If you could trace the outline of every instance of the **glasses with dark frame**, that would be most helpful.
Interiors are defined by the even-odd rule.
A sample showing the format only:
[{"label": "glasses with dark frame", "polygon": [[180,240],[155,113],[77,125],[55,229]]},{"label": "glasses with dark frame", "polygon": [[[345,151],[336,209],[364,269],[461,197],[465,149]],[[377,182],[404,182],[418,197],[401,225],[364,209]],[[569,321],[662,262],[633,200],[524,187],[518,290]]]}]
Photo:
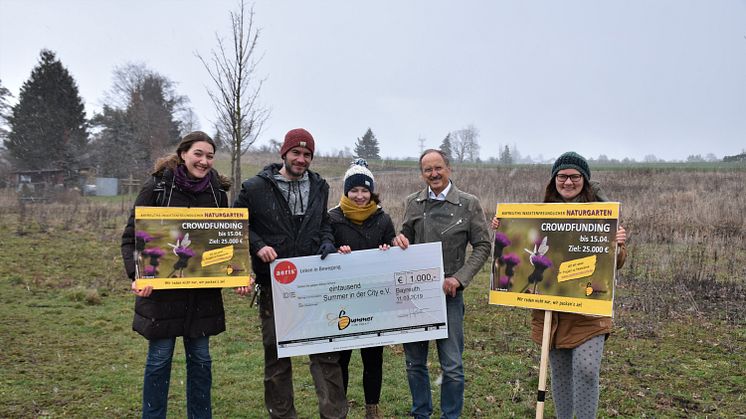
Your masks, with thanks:
[{"label": "glasses with dark frame", "polygon": [[573,174],[569,175],[563,174],[557,174],[556,177],[557,181],[561,182],[561,183],[565,182],[568,178],[574,183],[576,183],[580,182],[583,177],[581,174]]}]

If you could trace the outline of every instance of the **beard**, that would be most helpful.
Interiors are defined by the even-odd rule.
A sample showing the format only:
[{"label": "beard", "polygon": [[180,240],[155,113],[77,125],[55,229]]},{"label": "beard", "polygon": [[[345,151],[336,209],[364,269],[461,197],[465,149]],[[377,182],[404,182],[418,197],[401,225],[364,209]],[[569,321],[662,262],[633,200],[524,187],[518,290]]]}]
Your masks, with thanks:
[{"label": "beard", "polygon": [[284,166],[287,174],[295,178],[299,178],[303,176],[303,175],[307,170],[307,166],[302,168],[300,171],[296,171],[291,163],[287,160],[284,162]]}]

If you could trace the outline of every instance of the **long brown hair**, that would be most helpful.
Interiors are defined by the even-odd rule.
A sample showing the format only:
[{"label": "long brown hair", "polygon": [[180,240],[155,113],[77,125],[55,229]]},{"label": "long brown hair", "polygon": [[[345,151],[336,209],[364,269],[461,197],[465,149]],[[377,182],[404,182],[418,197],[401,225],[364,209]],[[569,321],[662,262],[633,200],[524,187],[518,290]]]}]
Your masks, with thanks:
[{"label": "long brown hair", "polygon": [[166,168],[173,170],[180,164],[184,164],[184,160],[181,158],[181,154],[189,150],[195,142],[203,141],[208,143],[213,147],[213,151],[217,150],[216,144],[209,135],[201,131],[193,131],[184,136],[178,145],[175,152],[160,158],[155,162],[153,175],[159,174]]},{"label": "long brown hair", "polygon": [[[557,190],[556,181],[556,177],[551,177],[545,189],[545,193],[543,202],[547,203],[554,202],[564,202],[564,200]],[[578,202],[595,202],[600,200],[593,191],[589,180],[583,177],[583,186],[578,196]]]}]

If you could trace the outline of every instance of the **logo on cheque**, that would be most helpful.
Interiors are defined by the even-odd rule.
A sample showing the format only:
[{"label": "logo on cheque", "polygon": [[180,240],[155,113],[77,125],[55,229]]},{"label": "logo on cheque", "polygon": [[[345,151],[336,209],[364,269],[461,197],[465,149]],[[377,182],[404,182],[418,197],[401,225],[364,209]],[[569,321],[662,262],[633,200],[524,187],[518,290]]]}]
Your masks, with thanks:
[{"label": "logo on cheque", "polygon": [[274,277],[276,281],[282,284],[288,284],[292,282],[296,279],[298,271],[296,266],[292,262],[284,261],[277,264],[274,269]]},{"label": "logo on cheque", "polygon": [[338,321],[338,328],[339,330],[343,330],[349,326],[351,320],[349,316],[345,316],[347,315],[343,309],[339,314]]},{"label": "logo on cheque", "polygon": [[331,313],[327,313],[326,317],[329,322],[329,326],[336,324],[339,331],[343,330],[352,325],[356,325],[357,324],[362,325],[370,323],[373,319],[373,316],[357,317],[351,317],[347,315],[345,309],[342,309],[337,316]]}]

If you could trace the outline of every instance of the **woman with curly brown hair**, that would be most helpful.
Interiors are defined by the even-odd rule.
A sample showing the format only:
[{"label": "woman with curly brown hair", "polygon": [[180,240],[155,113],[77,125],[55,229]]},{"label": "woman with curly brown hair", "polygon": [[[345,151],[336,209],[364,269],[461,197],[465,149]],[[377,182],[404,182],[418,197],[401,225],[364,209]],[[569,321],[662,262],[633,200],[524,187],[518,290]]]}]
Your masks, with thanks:
[{"label": "woman with curly brown hair", "polygon": [[[187,416],[191,418],[211,418],[211,357],[209,351],[209,337],[225,331],[225,316],[220,288],[205,288],[153,290],[151,285],[141,289],[136,286],[136,268],[135,251],[147,238],[140,232],[134,232],[134,207],[122,236],[121,250],[127,275],[130,279],[132,292],[136,295],[133,329],[147,339],[149,344],[144,376],[142,418],[166,418],[172,358],[176,338],[182,336],[184,344],[187,370],[186,390],[187,396]],[[146,181],[135,202],[135,206],[194,207],[229,207],[227,192],[231,182],[212,167],[216,147],[214,142],[205,132],[195,131],[184,136],[174,153],[158,160],[151,177]]]}]

